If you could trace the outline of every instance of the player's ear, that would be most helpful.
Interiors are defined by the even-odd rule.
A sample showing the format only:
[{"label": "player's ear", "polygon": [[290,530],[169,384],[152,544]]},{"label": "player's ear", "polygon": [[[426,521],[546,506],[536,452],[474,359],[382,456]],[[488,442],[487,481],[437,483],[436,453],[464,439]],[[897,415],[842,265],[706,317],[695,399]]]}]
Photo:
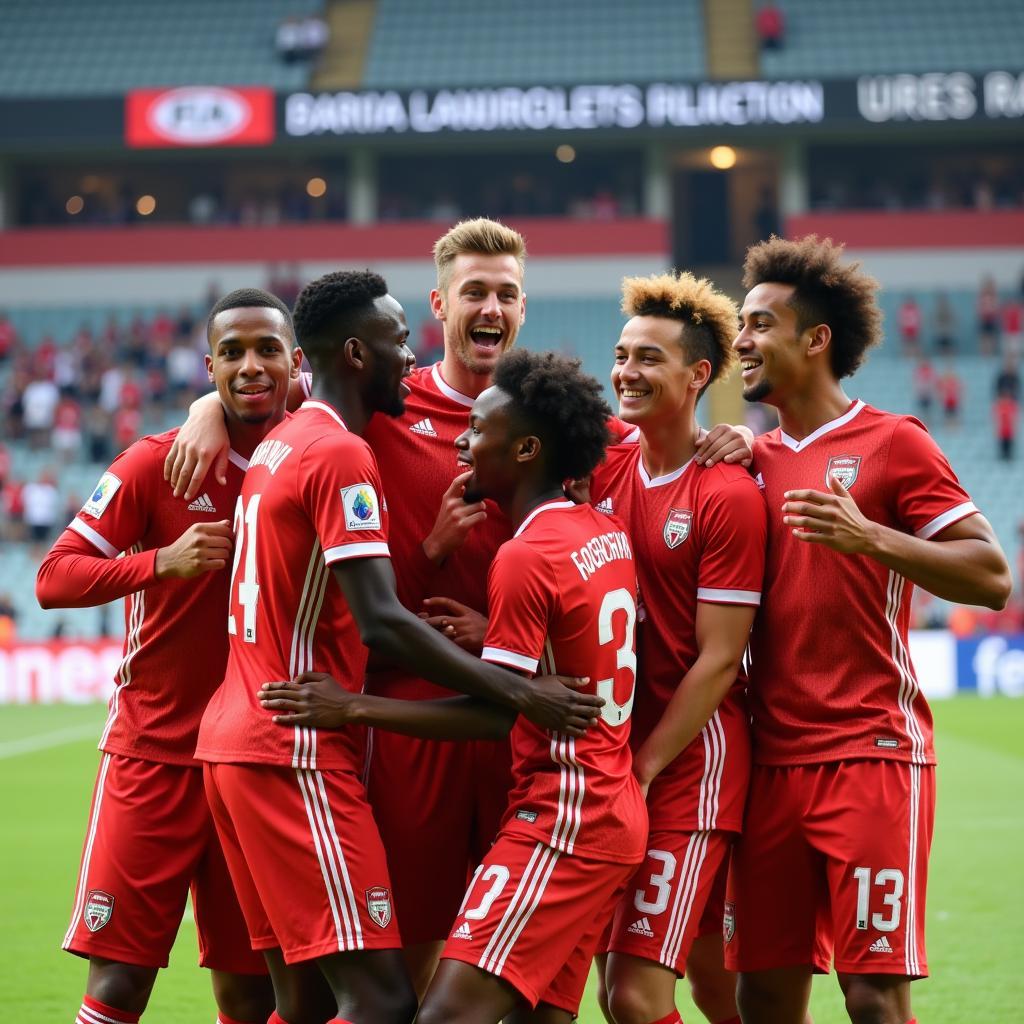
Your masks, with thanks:
[{"label": "player's ear", "polygon": [[366,353],[365,346],[361,339],[354,337],[350,337],[344,342],[342,353],[345,364],[353,368],[361,370],[365,367],[366,361]]},{"label": "player's ear", "polygon": [[516,445],[516,462],[528,462],[536,459],[539,455],[542,447],[540,439],[534,435],[530,435],[519,439]]},{"label": "player's ear", "polygon": [[807,333],[809,336],[809,342],[807,350],[807,355],[820,355],[828,351],[831,340],[831,328],[826,324],[819,324],[807,329]]},{"label": "player's ear", "polygon": [[699,392],[709,383],[712,371],[710,360],[702,359],[692,365],[693,376],[691,380],[691,387]]},{"label": "player's ear", "polygon": [[430,292],[430,304],[433,315],[435,319],[443,321],[446,315],[446,305],[442,292],[435,288]]},{"label": "player's ear", "polygon": [[208,375],[208,379],[210,383],[214,383],[213,362],[212,356],[208,353],[204,355],[204,359]]},{"label": "player's ear", "polygon": [[300,374],[303,358],[303,353],[301,348],[297,345],[293,345],[291,356],[291,363],[289,376],[291,380],[297,380]]}]

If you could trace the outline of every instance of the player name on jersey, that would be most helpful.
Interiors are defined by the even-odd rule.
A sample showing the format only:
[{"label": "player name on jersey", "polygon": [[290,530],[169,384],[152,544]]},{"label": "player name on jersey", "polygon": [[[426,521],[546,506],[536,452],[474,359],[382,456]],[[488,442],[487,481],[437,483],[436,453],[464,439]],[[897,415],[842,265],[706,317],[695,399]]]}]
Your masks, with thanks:
[{"label": "player name on jersey", "polygon": [[585,545],[578,550],[571,552],[570,557],[585,582],[596,570],[616,559],[632,559],[633,555],[626,532],[620,531],[613,531],[593,538]]}]

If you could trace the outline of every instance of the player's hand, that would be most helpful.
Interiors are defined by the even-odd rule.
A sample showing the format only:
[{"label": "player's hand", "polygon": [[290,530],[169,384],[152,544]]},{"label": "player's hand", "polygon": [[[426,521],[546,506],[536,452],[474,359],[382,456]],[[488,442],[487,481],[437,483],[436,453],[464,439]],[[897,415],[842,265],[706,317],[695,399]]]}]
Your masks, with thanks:
[{"label": "player's hand", "polygon": [[157,550],[155,565],[157,579],[174,578],[190,579],[204,573],[226,568],[230,562],[233,546],[233,534],[230,520],[225,520],[213,523],[196,523],[185,530],[175,542]]},{"label": "player's hand", "polygon": [[697,440],[696,463],[710,467],[718,462],[735,463],[748,468],[753,458],[753,434],[747,427],[724,424],[718,424],[709,431],[702,431]]},{"label": "player's hand", "polygon": [[481,653],[488,623],[487,618],[467,606],[447,597],[433,597],[423,600],[425,611],[419,613],[419,617],[465,650],[476,655]]},{"label": "player's hand", "polygon": [[343,688],[331,675],[315,672],[307,672],[290,681],[264,683],[258,692],[261,705],[265,709],[276,712],[272,718],[275,723],[287,726],[298,725],[325,728],[340,728],[352,720],[353,705],[358,696]]},{"label": "player's hand", "polygon": [[541,728],[574,736],[582,736],[598,718],[605,701],[596,695],[580,693],[579,689],[589,684],[589,678],[557,676],[542,676],[527,680],[518,709],[520,713]]},{"label": "player's hand", "polygon": [[208,471],[213,467],[215,479],[222,485],[226,484],[230,445],[220,400],[214,395],[201,397],[191,406],[188,418],[175,437],[164,464],[164,479],[170,483],[175,496],[190,501],[197,495]]},{"label": "player's hand", "polygon": [[471,469],[455,477],[442,497],[441,505],[433,527],[423,542],[424,553],[432,561],[439,564],[463,543],[471,530],[486,519],[485,502],[467,503],[464,499],[465,485],[472,473]]},{"label": "player's hand", "polygon": [[566,497],[570,500],[577,504],[587,504],[591,502],[590,486],[592,477],[587,475],[587,477],[568,481],[562,486]]},{"label": "player's hand", "polygon": [[872,546],[872,538],[877,525],[863,515],[848,491],[833,474],[829,479],[830,492],[811,490],[794,490],[785,492],[786,500],[782,507],[783,522],[792,528],[793,536],[804,542],[822,544],[844,554],[869,552]]}]

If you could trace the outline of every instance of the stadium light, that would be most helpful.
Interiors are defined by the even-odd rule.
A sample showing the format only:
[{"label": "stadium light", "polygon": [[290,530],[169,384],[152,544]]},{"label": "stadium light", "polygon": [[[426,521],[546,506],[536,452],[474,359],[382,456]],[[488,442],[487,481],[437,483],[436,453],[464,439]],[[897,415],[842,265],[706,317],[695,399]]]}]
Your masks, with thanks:
[{"label": "stadium light", "polygon": [[307,182],[306,189],[308,196],[315,198],[319,198],[326,194],[327,188],[326,181],[320,177],[313,177]]},{"label": "stadium light", "polygon": [[576,151],[571,145],[563,144],[556,148],[555,154],[558,161],[567,164],[573,162],[576,157]]},{"label": "stadium light", "polygon": [[713,167],[720,170],[727,170],[731,168],[736,164],[737,156],[736,152],[732,147],[723,145],[713,147],[710,152],[709,159]]},{"label": "stadium light", "polygon": [[148,216],[154,212],[156,208],[156,199],[151,195],[146,194],[139,197],[136,204],[136,209],[139,215],[144,216]]},{"label": "stadium light", "polygon": [[82,212],[84,205],[84,201],[82,197],[76,194],[69,197],[65,205],[67,214],[74,216]]}]

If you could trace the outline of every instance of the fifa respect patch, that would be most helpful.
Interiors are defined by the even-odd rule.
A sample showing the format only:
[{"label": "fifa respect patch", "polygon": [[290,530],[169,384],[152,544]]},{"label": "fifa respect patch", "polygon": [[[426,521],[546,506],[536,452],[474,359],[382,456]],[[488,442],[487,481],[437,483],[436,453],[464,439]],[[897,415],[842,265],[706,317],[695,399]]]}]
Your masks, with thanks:
[{"label": "fifa respect patch", "polygon": [[377,530],[381,529],[380,504],[374,487],[367,482],[340,489],[340,492],[344,511],[346,528],[351,531],[366,530]]},{"label": "fifa respect patch", "polygon": [[121,480],[109,471],[102,476],[92,494],[82,507],[83,512],[96,518],[101,517],[114,495],[122,484]]}]

